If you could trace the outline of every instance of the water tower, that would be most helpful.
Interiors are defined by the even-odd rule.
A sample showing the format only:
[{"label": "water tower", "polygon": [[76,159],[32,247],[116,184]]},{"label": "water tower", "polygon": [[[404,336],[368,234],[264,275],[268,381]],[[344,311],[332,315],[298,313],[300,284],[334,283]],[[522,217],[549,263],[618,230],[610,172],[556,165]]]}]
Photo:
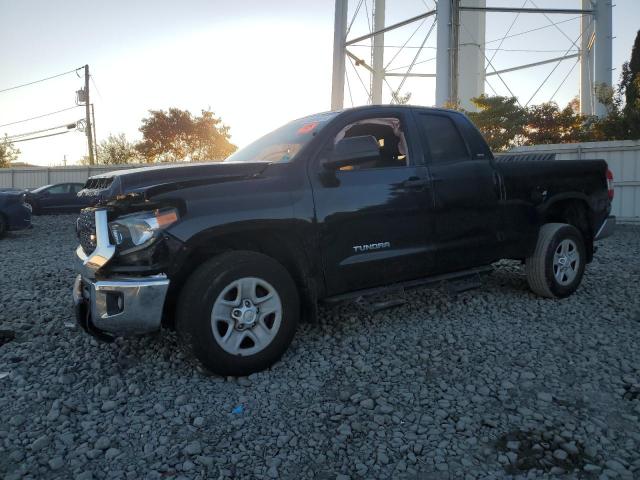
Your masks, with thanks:
[{"label": "water tower", "polygon": [[[491,77],[499,78],[506,87],[503,77],[506,73],[533,68],[546,64],[558,64],[573,58],[580,59],[580,108],[582,113],[606,116],[606,107],[598,101],[596,90],[599,85],[612,86],[612,0],[579,0],[578,8],[539,8],[531,0],[532,7],[487,6],[487,0],[439,0],[434,8],[392,24],[385,23],[386,0],[359,0],[350,17],[349,0],[335,0],[334,48],[331,108],[343,109],[347,58],[353,60],[356,66],[369,76],[368,103],[381,105],[385,80],[390,77],[400,77],[404,80],[415,77],[435,77],[435,102],[438,107],[457,102],[468,110],[473,108],[468,99],[485,93],[486,80]],[[543,15],[551,21],[550,16],[580,16],[580,30],[578,38],[574,40],[565,35],[576,48],[573,52],[534,62],[519,64],[500,70],[496,69],[485,51],[486,39],[486,17],[495,13],[512,13],[518,15]],[[432,19],[436,37],[435,73],[414,73],[412,64],[403,71],[385,69],[385,34],[428,18]],[[371,3],[370,33],[349,39],[349,29],[364,2]],[[370,42],[370,62],[353,54],[350,47],[364,41]],[[397,92],[392,92],[391,103],[398,101]],[[560,22],[552,23],[558,30]]]}]

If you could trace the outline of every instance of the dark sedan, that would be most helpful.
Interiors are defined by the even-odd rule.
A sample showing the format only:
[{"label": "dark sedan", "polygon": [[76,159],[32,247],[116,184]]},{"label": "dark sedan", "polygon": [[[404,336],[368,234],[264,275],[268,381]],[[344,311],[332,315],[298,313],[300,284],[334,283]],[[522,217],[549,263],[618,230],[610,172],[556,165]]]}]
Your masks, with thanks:
[{"label": "dark sedan", "polygon": [[26,193],[26,202],[35,214],[61,213],[78,212],[83,208],[90,206],[90,199],[87,197],[78,197],[77,194],[83,187],[83,183],[58,183],[60,184],[46,185],[38,188]]},{"label": "dark sedan", "polygon": [[8,231],[25,229],[31,227],[31,210],[24,202],[25,198],[25,194],[21,192],[0,192],[0,239]]}]

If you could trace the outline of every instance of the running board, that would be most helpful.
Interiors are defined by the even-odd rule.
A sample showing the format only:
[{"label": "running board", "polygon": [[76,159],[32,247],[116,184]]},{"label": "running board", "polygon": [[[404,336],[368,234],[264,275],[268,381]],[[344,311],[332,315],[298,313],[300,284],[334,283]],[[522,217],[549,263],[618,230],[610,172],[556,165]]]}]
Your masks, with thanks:
[{"label": "running board", "polygon": [[373,312],[401,305],[407,301],[403,298],[393,299],[383,302],[369,302],[364,298],[375,295],[398,293],[404,298],[405,291],[414,288],[445,283],[448,293],[454,297],[460,293],[474,288],[478,288],[481,284],[480,280],[482,276],[490,273],[494,270],[492,266],[486,266],[455,272],[422,278],[380,287],[365,289],[329,297],[323,300],[324,303],[330,304],[334,304],[350,300],[354,300],[368,311]]}]

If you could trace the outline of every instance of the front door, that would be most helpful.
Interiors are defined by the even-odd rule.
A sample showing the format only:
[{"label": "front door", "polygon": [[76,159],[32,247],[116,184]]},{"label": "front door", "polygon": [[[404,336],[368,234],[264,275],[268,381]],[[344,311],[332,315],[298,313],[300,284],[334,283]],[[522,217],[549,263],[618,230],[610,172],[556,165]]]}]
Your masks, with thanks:
[{"label": "front door", "polygon": [[[327,143],[316,160],[309,168],[314,197],[326,283],[327,295],[333,295],[425,276],[434,263],[425,239],[429,237],[431,225],[428,215],[431,197],[426,168],[415,161],[420,158],[421,148],[413,144],[417,135],[406,111],[392,111],[385,109],[381,115],[353,115],[340,124],[334,125]],[[338,170],[327,170],[322,165],[323,157],[327,158],[336,142],[345,137],[372,135],[378,140],[381,161],[368,165],[348,165]]]},{"label": "front door", "polygon": [[69,192],[71,184],[65,183],[51,186],[43,194],[39,202],[40,207],[43,212],[56,213],[64,212],[71,206],[75,199],[75,195]]}]

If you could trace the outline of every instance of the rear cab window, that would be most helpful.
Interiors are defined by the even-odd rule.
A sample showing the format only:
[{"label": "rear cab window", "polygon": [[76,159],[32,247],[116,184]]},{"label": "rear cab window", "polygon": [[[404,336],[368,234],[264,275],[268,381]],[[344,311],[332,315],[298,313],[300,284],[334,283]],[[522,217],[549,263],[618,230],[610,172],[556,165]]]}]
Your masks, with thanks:
[{"label": "rear cab window", "polygon": [[471,156],[464,139],[455,124],[449,116],[443,114],[418,112],[417,117],[418,127],[424,140],[428,160],[433,164],[449,162],[463,161],[471,159]]}]

